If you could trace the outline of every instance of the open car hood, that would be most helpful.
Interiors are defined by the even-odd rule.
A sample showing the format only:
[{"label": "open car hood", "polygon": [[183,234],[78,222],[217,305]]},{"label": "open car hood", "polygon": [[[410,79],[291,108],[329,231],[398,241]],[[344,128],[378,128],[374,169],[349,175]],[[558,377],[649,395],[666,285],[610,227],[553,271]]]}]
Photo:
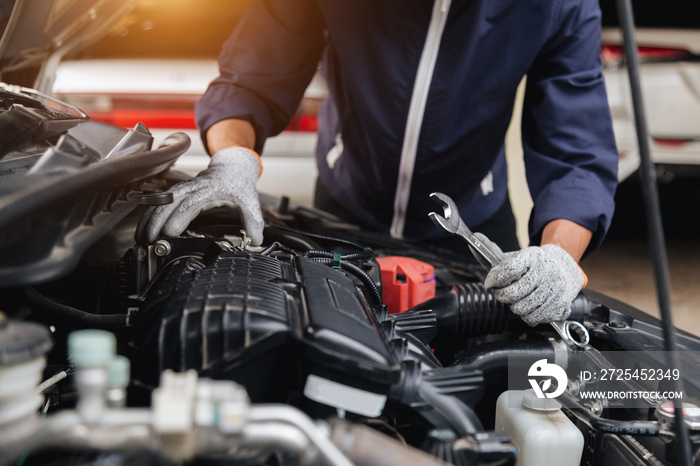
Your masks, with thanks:
[{"label": "open car hood", "polygon": [[137,4],[137,0],[15,0],[2,3],[0,7],[0,32],[2,36],[0,43],[0,80],[10,83],[33,87],[43,92],[49,92],[55,69],[63,56],[68,52],[87,45],[101,37]]},{"label": "open car hood", "polygon": [[167,169],[189,146],[189,137],[177,133],[157,149],[152,150],[153,139],[147,128],[140,124],[129,131],[92,121],[81,110],[48,97],[56,68],[66,53],[85,46],[101,37],[130,11],[137,0],[9,0],[0,4],[0,159],[0,286],[16,286],[48,280],[73,270],[83,251],[141,204],[162,202],[148,178]]},{"label": "open car hood", "polygon": [[45,106],[37,99],[34,90],[0,83],[0,201],[0,286],[15,286],[44,281],[66,273],[73,269],[84,251],[118,222],[142,204],[157,204],[170,201],[149,178],[167,169],[189,147],[190,139],[183,133],[175,133],[156,149],[152,150],[153,137],[142,123],[129,131],[90,120],[75,109],[66,108],[70,113]]}]

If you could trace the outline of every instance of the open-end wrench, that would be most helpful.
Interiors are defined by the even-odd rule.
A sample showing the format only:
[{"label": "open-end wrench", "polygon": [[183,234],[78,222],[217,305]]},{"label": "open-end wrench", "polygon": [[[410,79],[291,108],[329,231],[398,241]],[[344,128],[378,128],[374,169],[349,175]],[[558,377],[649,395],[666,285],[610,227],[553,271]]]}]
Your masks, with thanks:
[{"label": "open-end wrench", "polygon": [[499,250],[493,250],[483,243],[466,225],[461,218],[457,207],[454,201],[448,196],[442,193],[435,192],[430,194],[430,198],[442,206],[443,210],[443,214],[439,214],[435,212],[429,213],[430,219],[438,226],[448,233],[455,234],[463,238],[471,247],[472,251],[480,256],[476,258],[485,266],[491,268],[500,263],[504,258],[504,254]]},{"label": "open-end wrench", "polygon": [[[443,215],[433,212],[429,213],[430,219],[438,226],[448,233],[459,235],[470,245],[472,253],[479,256],[477,260],[486,267],[491,268],[502,262],[505,256],[502,251],[488,247],[468,228],[461,218],[457,207],[453,200],[448,196],[442,193],[435,192],[430,194],[430,198],[443,207]],[[590,337],[586,328],[580,322],[572,321],[549,322],[565,343],[584,348],[589,342]],[[576,334],[577,338],[573,338],[572,331]]]}]

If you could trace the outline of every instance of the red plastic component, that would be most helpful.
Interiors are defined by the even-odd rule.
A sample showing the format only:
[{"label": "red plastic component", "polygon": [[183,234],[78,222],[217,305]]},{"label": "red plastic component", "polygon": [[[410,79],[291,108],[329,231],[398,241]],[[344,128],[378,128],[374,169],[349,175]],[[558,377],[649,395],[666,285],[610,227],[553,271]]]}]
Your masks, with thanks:
[{"label": "red plastic component", "polygon": [[383,289],[383,301],[387,305],[389,314],[401,313],[435,296],[435,280],[434,267],[427,263],[412,258],[399,256],[377,257],[380,266]]}]

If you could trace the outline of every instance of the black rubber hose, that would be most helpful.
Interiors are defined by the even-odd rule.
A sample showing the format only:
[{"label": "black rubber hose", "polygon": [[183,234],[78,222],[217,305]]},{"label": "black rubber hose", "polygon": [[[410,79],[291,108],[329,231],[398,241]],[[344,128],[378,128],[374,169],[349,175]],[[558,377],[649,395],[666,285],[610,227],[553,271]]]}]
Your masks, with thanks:
[{"label": "black rubber hose", "polygon": [[[455,286],[448,292],[418,305],[406,313],[431,311],[435,314],[437,321],[438,338],[453,341],[464,341],[469,338],[494,334],[499,334],[515,330],[526,330],[531,328],[512,312],[508,306],[497,301],[491,290],[485,290],[483,283],[466,283]],[[572,311],[569,320],[583,321],[590,313],[595,304],[588,300],[586,296],[580,294],[572,304]]]},{"label": "black rubber hose", "polygon": [[[352,263],[341,261],[339,264],[341,268],[357,277],[367,288],[373,300],[375,305],[382,305],[383,303],[382,297],[373,279],[363,270]],[[321,258],[311,258],[320,263],[331,266],[333,265],[334,261],[333,259],[320,257]]]},{"label": "black rubber hose", "polygon": [[453,396],[451,396],[440,393],[439,389],[429,382],[424,380],[419,384],[418,391],[422,398],[429,404],[445,419],[451,424],[454,431],[461,437],[484,430],[477,416],[469,407]]},{"label": "black rubber hose", "polygon": [[470,283],[455,286],[449,292],[431,299],[413,308],[405,313],[431,311],[436,315],[437,322],[438,338],[453,341],[464,341],[471,337],[502,333],[509,330],[527,328],[525,324],[504,305],[496,300],[491,291],[485,289],[482,283]]},{"label": "black rubber hose", "polygon": [[552,361],[554,360],[555,352],[551,344],[546,341],[532,340],[534,341],[525,340],[523,341],[507,341],[486,343],[478,347],[478,349],[467,354],[459,358],[453,365],[480,371],[485,374],[491,374],[508,371],[509,357],[511,364],[519,362],[522,358],[522,362],[531,362],[535,358],[540,359],[545,358]]},{"label": "black rubber hose", "polygon": [[497,301],[492,291],[485,289],[483,284],[479,283],[457,285],[452,289],[457,293],[459,314],[458,321],[461,336],[465,338],[505,332],[516,326],[522,327],[522,321],[505,305]]},{"label": "black rubber hose", "polygon": [[47,298],[31,287],[24,287],[24,294],[30,303],[34,305],[33,309],[38,312],[45,311],[58,314],[72,321],[79,326],[88,328],[107,329],[113,329],[119,327],[123,327],[127,325],[127,314],[94,314],[80,310],[70,306],[58,303]]},{"label": "black rubber hose", "polygon": [[583,406],[568,392],[565,392],[556,399],[561,402],[563,406],[572,411],[583,416],[590,425],[596,430],[601,432],[624,435],[647,436],[658,436],[660,431],[659,422],[651,421],[623,421],[607,419],[597,416]]}]

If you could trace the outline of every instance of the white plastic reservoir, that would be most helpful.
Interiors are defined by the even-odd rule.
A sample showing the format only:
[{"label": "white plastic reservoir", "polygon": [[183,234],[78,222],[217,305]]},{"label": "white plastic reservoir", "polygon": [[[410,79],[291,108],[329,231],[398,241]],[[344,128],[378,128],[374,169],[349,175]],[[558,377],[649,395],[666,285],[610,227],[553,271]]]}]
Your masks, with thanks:
[{"label": "white plastic reservoir", "polygon": [[502,393],[497,402],[495,428],[509,436],[518,451],[517,466],[576,466],[580,465],[584,444],[583,435],[561,410],[561,405],[553,399],[538,399],[531,388],[530,390],[513,390]]}]

